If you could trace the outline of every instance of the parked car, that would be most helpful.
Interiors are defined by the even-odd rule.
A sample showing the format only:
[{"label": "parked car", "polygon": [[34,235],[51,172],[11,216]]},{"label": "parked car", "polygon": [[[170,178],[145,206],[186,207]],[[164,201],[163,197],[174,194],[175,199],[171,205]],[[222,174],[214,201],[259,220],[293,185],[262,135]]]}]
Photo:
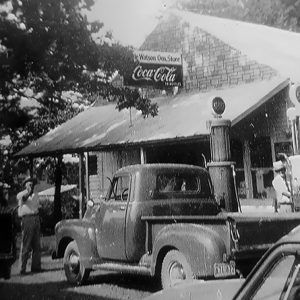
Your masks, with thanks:
[{"label": "parked car", "polygon": [[0,247],[0,278],[9,279],[10,277],[12,264],[15,262],[16,258],[16,209],[8,207],[4,207],[0,206],[0,242],[1,240]]},{"label": "parked car", "polygon": [[207,282],[199,281],[195,280],[191,282],[182,283],[172,288],[158,292],[146,298],[148,300],[175,300],[184,299],[195,300],[208,299],[212,300],[216,299],[229,300],[269,300],[277,299],[296,300],[300,299],[300,225],[277,242],[268,250],[256,265],[246,279],[226,280],[218,280]]}]

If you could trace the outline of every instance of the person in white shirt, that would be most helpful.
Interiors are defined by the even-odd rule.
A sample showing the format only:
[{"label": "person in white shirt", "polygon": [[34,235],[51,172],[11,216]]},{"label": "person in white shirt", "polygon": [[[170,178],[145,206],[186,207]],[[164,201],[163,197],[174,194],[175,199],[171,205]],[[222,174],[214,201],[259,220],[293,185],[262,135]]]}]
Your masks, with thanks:
[{"label": "person in white shirt", "polygon": [[292,212],[292,205],[290,187],[288,181],[287,183],[286,174],[286,169],[282,161],[277,161],[273,163],[274,170],[276,174],[272,182],[272,184],[274,188],[276,193],[276,197],[278,208],[278,212]]},{"label": "person in white shirt", "polygon": [[32,255],[31,272],[41,272],[41,262],[40,239],[40,230],[39,207],[39,199],[38,194],[34,192],[34,185],[35,180],[31,177],[27,177],[24,182],[25,190],[24,190],[17,194],[18,206],[18,214],[22,221],[21,222],[22,238],[21,243],[20,258],[19,262],[21,275],[26,274],[26,268],[28,259],[32,249]]}]

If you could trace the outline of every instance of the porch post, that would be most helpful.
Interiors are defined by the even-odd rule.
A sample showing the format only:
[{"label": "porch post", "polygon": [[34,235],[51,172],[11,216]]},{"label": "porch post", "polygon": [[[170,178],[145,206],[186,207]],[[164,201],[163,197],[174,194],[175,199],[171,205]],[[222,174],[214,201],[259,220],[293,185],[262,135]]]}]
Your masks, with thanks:
[{"label": "porch post", "polygon": [[90,190],[89,173],[89,156],[88,152],[85,152],[85,167],[86,183],[86,204],[89,201],[90,197]]},{"label": "porch post", "polygon": [[294,134],[293,141],[295,144],[294,153],[295,155],[300,154],[299,147],[300,134],[299,127],[299,116],[296,116],[295,120],[293,122],[293,128]]},{"label": "porch post", "polygon": [[84,185],[84,169],[85,171],[84,164],[84,154],[80,153],[79,156],[79,218],[81,219],[83,216],[83,202],[85,198]]},{"label": "porch post", "polygon": [[34,163],[33,165],[34,160],[33,157],[30,157],[29,160],[30,160],[29,165],[29,173],[30,177],[34,177],[33,167]]},{"label": "porch post", "polygon": [[145,164],[147,162],[146,153],[143,147],[140,147],[140,156],[141,164]]},{"label": "porch post", "polygon": [[243,144],[243,155],[244,173],[246,189],[246,197],[249,198],[253,198],[253,184],[251,170],[251,164],[250,149],[250,145],[249,140],[245,140]]}]

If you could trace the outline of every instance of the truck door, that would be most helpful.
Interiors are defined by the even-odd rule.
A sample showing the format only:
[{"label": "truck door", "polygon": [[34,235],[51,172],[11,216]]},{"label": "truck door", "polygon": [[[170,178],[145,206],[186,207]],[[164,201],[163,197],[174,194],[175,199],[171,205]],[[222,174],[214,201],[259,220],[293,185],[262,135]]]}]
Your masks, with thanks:
[{"label": "truck door", "polygon": [[127,173],[126,175],[121,175],[114,177],[108,194],[105,200],[100,207],[97,228],[97,246],[99,254],[102,258],[121,260],[126,260],[125,243],[126,218],[127,208],[127,201],[129,197],[130,177]]}]

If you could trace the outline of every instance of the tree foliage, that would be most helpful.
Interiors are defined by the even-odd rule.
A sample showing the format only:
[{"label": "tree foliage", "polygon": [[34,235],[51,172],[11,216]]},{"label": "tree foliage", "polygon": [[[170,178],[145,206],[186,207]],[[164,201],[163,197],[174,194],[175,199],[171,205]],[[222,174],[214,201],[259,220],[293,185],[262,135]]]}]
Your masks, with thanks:
[{"label": "tree foliage", "polygon": [[300,1],[296,0],[222,0],[177,0],[175,5],[180,5],[183,9],[204,14],[250,22],[272,26],[287,30],[300,31]]},{"label": "tree foliage", "polygon": [[[121,87],[115,87],[111,82],[116,73],[122,74],[133,61],[132,49],[121,45],[113,41],[111,35],[102,33],[103,24],[99,22],[90,22],[84,13],[92,7],[95,0],[0,0],[0,140],[5,138],[9,141],[5,147],[0,145],[1,151],[0,163],[3,167],[0,178],[12,178],[12,174],[22,169],[20,165],[27,165],[24,159],[18,163],[13,171],[12,155],[31,142],[46,133],[51,129],[71,118],[93,102],[96,97],[101,97],[109,101],[127,101],[131,96],[132,91]],[[144,106],[135,107],[141,110],[144,116],[155,115],[155,106],[148,105]]]}]

